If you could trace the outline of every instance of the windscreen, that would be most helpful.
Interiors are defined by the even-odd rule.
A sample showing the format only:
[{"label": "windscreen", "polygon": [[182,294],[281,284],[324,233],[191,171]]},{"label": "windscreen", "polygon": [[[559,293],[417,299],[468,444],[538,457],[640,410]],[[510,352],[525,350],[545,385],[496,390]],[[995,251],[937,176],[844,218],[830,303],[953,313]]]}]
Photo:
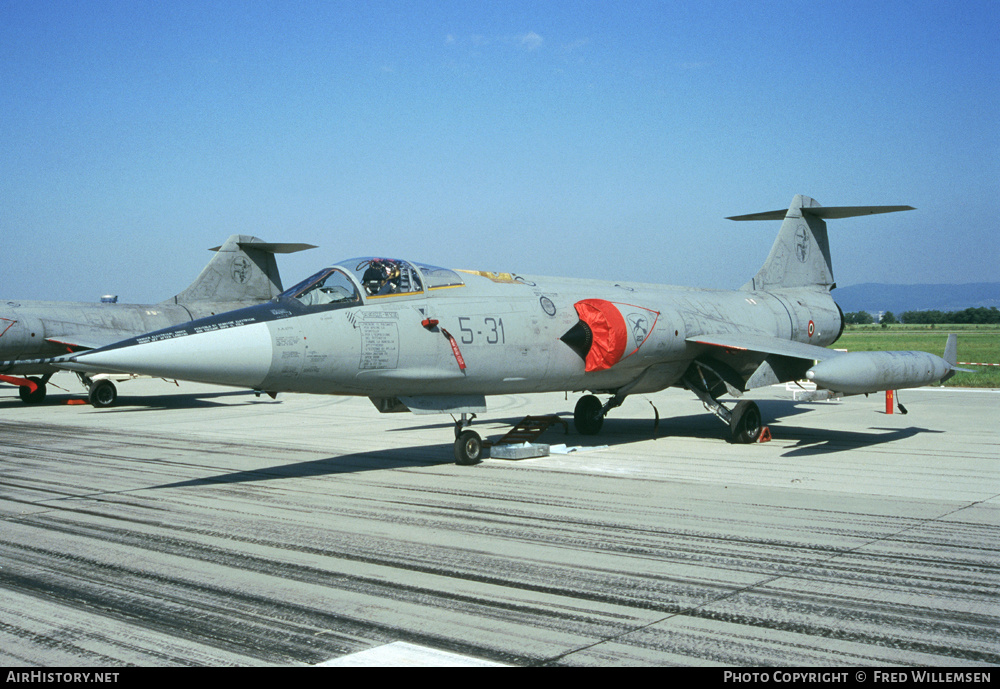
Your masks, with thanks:
[{"label": "windscreen", "polygon": [[356,288],[350,278],[339,268],[329,267],[317,273],[282,293],[278,298],[294,298],[304,305],[309,306],[328,304],[360,303],[360,297]]}]

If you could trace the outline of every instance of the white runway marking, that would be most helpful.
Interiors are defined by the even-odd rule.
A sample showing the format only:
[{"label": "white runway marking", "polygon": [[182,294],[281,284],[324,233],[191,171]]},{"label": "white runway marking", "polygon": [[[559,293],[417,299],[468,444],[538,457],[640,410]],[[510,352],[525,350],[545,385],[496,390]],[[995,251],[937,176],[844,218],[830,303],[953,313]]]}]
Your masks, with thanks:
[{"label": "white runway marking", "polygon": [[395,642],[386,645],[347,655],[318,664],[316,667],[508,667],[501,664],[403,642]]}]

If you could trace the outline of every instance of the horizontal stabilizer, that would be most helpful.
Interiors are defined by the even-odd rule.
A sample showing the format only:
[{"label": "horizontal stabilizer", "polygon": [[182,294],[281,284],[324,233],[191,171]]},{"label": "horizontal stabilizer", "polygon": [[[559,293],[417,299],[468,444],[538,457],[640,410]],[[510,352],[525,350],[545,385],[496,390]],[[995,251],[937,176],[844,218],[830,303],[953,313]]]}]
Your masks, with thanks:
[{"label": "horizontal stabilizer", "polygon": [[[858,206],[828,207],[818,206],[816,207],[801,207],[801,212],[806,215],[823,219],[839,219],[910,210],[916,210],[910,206]],[[727,219],[737,221],[773,220],[783,220],[788,214],[788,208],[760,213],[728,217]]]},{"label": "horizontal stabilizer", "polygon": [[[249,248],[271,253],[288,254],[311,249],[318,248],[314,245],[299,243],[279,243],[251,242],[242,242],[236,242],[239,247],[245,250]],[[222,245],[208,249],[216,252],[222,249]]]}]

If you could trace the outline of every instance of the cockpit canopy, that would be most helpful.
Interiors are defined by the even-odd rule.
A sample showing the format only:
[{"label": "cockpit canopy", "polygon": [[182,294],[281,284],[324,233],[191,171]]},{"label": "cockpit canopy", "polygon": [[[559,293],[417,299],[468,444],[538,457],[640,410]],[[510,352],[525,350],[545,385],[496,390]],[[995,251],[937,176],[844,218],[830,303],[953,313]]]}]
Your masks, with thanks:
[{"label": "cockpit canopy", "polygon": [[464,286],[464,282],[456,272],[444,268],[396,259],[371,257],[346,260],[319,272],[282,293],[278,298],[294,298],[308,306],[331,304],[344,306],[362,303],[362,293],[366,299],[419,294],[427,290]]},{"label": "cockpit canopy", "polygon": [[367,296],[383,296],[419,292],[423,292],[423,283],[420,276],[410,263],[398,260],[379,258],[364,258],[345,262],[340,265],[353,270],[355,276],[361,284]]}]

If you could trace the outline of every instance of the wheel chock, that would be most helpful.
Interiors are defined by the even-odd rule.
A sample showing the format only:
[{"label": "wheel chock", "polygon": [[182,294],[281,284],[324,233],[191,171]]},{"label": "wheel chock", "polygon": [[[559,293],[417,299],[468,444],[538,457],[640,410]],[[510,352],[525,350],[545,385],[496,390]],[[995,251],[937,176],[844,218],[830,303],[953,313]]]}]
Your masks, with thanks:
[{"label": "wheel chock", "polygon": [[768,442],[772,440],[772,437],[768,426],[764,426],[762,430],[761,434],[757,442],[762,443]]}]

